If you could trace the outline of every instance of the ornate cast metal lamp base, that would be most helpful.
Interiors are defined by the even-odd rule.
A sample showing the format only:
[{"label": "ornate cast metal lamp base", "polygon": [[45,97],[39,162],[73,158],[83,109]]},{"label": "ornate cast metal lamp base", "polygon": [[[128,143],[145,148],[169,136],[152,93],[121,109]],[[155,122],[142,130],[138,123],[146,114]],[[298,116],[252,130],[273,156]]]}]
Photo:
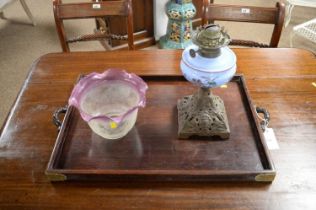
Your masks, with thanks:
[{"label": "ornate cast metal lamp base", "polygon": [[222,100],[219,96],[213,95],[208,88],[200,88],[198,92],[193,95],[186,96],[178,101],[177,105],[178,111],[178,122],[179,126],[178,133],[178,137],[182,139],[186,139],[192,136],[218,136],[223,139],[229,138],[230,132],[226,113],[224,104]]}]

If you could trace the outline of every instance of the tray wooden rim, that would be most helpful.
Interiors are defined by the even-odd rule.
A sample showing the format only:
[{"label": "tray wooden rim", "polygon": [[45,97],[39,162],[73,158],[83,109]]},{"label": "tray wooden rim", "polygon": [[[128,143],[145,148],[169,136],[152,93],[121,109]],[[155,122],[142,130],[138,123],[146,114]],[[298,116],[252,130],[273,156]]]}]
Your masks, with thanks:
[{"label": "tray wooden rim", "polygon": [[[191,180],[190,177],[203,177],[208,176],[207,181],[245,181],[268,182],[272,182],[276,175],[276,171],[268,149],[257,117],[256,116],[256,112],[249,94],[243,74],[236,74],[231,81],[235,82],[239,82],[241,87],[240,90],[245,105],[247,110],[249,120],[255,123],[252,129],[257,136],[254,141],[256,141],[258,149],[259,156],[264,168],[262,171],[252,171],[248,170],[243,171],[229,170],[212,170],[208,169],[202,170],[181,170],[177,169],[171,170],[170,169],[166,170],[159,169],[155,170],[133,169],[95,169],[91,170],[83,169],[61,169],[55,167],[62,148],[66,140],[62,135],[67,131],[67,124],[71,118],[71,114],[75,108],[73,107],[69,107],[65,115],[53,149],[46,169],[45,173],[50,181],[66,181],[72,176],[79,176],[94,175],[115,178],[121,178],[127,176],[153,177],[152,176],[167,178],[162,181],[175,181],[174,178],[181,177],[188,177],[188,181],[196,181],[198,180]],[[159,81],[159,80],[166,81],[166,79],[174,81],[186,81],[183,77],[178,75],[170,76],[160,76],[140,75],[144,80]],[[263,154],[266,159],[266,165],[264,165],[262,158]],[[237,177],[246,175],[246,179]],[[235,176],[236,179],[230,179]]]}]

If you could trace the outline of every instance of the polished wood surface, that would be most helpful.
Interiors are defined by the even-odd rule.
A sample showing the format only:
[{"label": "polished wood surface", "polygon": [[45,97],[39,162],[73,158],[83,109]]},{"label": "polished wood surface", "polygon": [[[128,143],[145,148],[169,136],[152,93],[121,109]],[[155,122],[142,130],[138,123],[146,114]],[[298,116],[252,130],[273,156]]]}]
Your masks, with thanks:
[{"label": "polished wood surface", "polygon": [[87,209],[99,209],[103,208],[114,209],[204,209],[210,208],[223,209],[233,208],[240,209],[314,209],[316,205],[316,166],[316,88],[314,84],[316,80],[316,62],[315,55],[310,52],[298,49],[233,49],[237,56],[237,73],[243,73],[253,102],[268,109],[271,115],[270,127],[274,129],[280,146],[279,150],[270,151],[277,172],[277,176],[272,184],[249,183],[138,183],[65,182],[56,184],[50,183],[44,173],[57,136],[56,128],[51,121],[53,111],[58,107],[65,104],[75,81],[79,74],[85,74],[95,71],[99,72],[112,67],[123,68],[134,73],[149,75],[181,75],[179,68],[181,51],[164,50],[150,51],[135,51],[80,53],[59,53],[46,55],[40,58],[34,63],[21,91],[2,130],[0,141],[0,208],[23,208],[36,209],[61,208],[74,209],[78,208]]},{"label": "polished wood surface", "polygon": [[275,7],[258,7],[242,5],[226,5],[209,3],[209,0],[203,0],[203,4],[202,25],[206,24],[208,21],[213,22],[217,20],[224,21],[243,22],[254,23],[269,24],[273,24],[274,26],[271,38],[269,44],[265,44],[256,42],[254,37],[251,41],[249,40],[237,40],[232,37],[232,41],[229,45],[234,45],[256,47],[277,47],[279,42],[284,22],[285,16],[285,6],[283,2],[277,2]]}]

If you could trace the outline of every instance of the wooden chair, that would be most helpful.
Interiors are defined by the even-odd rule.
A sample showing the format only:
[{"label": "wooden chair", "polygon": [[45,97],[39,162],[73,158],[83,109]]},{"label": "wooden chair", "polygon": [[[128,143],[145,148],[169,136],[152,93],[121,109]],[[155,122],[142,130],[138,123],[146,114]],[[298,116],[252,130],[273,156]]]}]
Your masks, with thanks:
[{"label": "wooden chair", "polygon": [[[100,40],[109,39],[124,40],[128,40],[128,47],[130,51],[135,49],[134,43],[133,28],[133,21],[132,0],[114,0],[98,2],[78,3],[69,3],[65,4],[60,1],[62,0],[53,0],[53,7],[56,26],[61,45],[63,52],[70,52],[69,43],[83,41]],[[122,16],[126,17],[127,27],[127,35],[119,35],[111,34],[106,31],[99,30],[92,34],[83,35],[73,38],[67,38],[64,27],[63,20],[75,19],[98,18],[100,19],[108,16]],[[110,50],[114,50],[116,48],[107,48]]]},{"label": "wooden chair", "polygon": [[243,40],[238,40],[232,39],[231,45],[235,45],[253,47],[277,47],[280,39],[281,33],[283,27],[285,14],[285,5],[282,3],[276,3],[276,7],[271,8],[263,7],[244,6],[238,5],[225,5],[215,4],[209,3],[209,0],[203,0],[203,8],[202,23],[203,25],[209,22],[213,22],[216,20],[225,21],[244,22],[248,22],[268,24],[274,24],[274,28],[271,36],[270,44],[265,44],[259,43],[255,41]]}]

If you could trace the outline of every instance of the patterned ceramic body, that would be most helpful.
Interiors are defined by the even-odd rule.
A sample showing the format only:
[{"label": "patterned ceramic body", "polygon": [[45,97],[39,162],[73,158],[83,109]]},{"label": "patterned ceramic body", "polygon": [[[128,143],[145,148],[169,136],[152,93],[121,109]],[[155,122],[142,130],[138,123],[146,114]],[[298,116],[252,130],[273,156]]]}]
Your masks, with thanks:
[{"label": "patterned ceramic body", "polygon": [[196,45],[191,45],[183,51],[182,58],[180,66],[181,66],[181,70],[185,78],[192,83],[201,87],[206,88],[211,88],[223,85],[230,81],[234,75],[236,71],[236,57],[233,51],[227,47],[222,47],[220,56],[213,58],[209,58],[203,57],[197,53],[195,57],[190,56],[190,50],[192,49],[196,51],[199,49]]},{"label": "patterned ceramic body", "polygon": [[144,81],[141,78],[134,74],[130,74],[123,70],[114,69],[110,69],[101,74],[97,73],[92,73],[82,78],[76,86],[75,86],[69,99],[69,105],[74,106],[78,109],[83,120],[87,122],[92,130],[97,134],[107,139],[117,139],[126,135],[132,128],[135,124],[139,107],[144,107],[146,102],[145,98],[145,94],[148,87]]},{"label": "patterned ceramic body", "polygon": [[183,49],[191,44],[192,20],[196,13],[196,9],[193,4],[191,0],[171,0],[167,5],[166,12],[169,18],[168,23],[167,30],[167,34],[160,39],[160,44],[161,48],[166,48]]}]

